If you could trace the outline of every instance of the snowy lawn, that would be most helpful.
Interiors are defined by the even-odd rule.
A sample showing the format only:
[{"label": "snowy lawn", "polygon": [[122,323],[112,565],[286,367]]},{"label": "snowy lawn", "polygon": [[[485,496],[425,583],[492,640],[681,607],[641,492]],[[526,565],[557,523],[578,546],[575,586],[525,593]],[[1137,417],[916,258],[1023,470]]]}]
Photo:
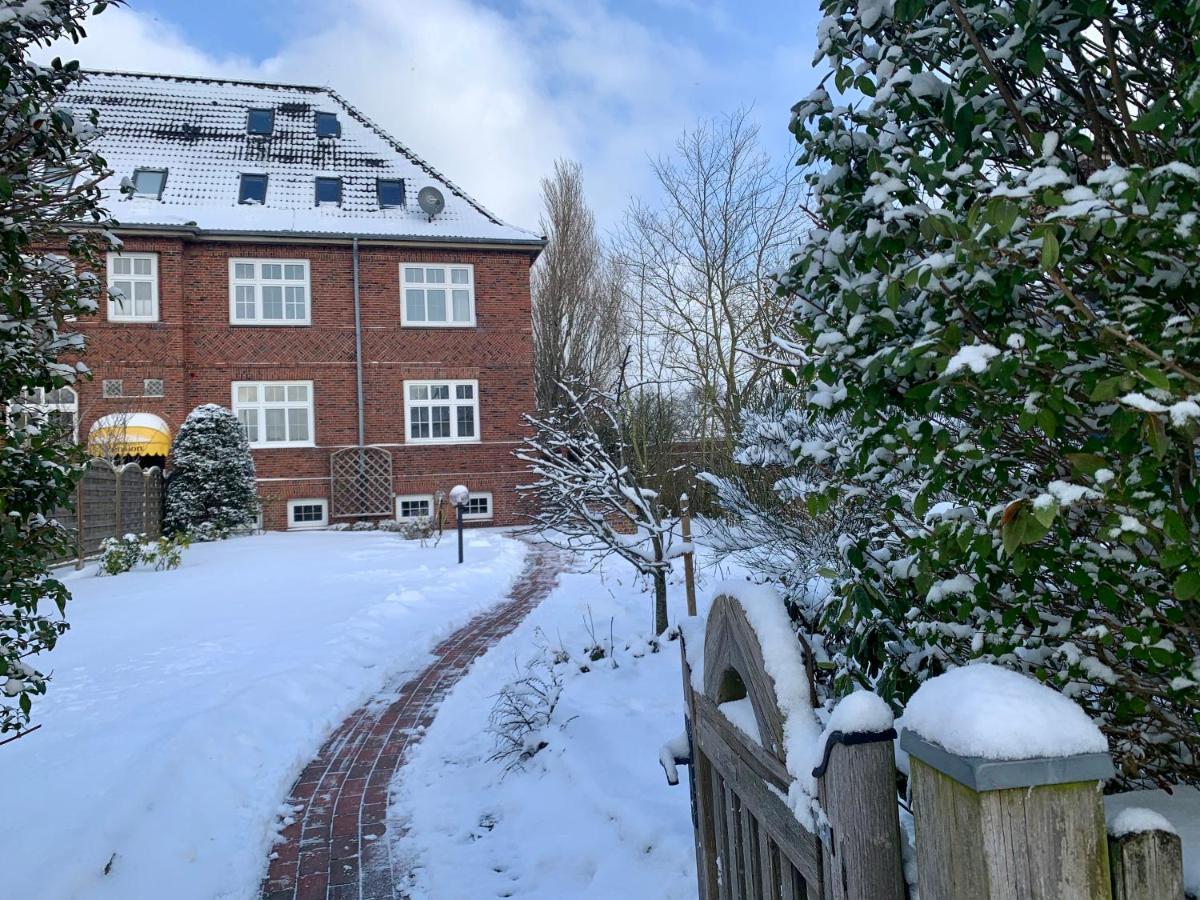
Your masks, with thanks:
[{"label": "snowy lawn", "polygon": [[[635,900],[682,900],[695,897],[695,863],[686,770],[678,786],[668,786],[658,761],[660,746],[683,731],[679,643],[666,642],[658,653],[647,652],[646,637],[652,633],[651,596],[635,584],[627,564],[614,560],[600,573],[563,575],[559,587],[517,630],[481,658],[451,692],[407,765],[399,771],[389,821],[389,833],[407,832],[395,845],[396,858],[414,865],[413,896],[453,900],[489,896],[549,900],[620,897]],[[490,760],[496,745],[487,723],[499,689],[520,675],[529,659],[566,650],[571,659],[555,667],[562,677],[561,699],[550,724],[538,735],[548,745],[519,768],[506,773],[504,762]],[[594,638],[608,650],[611,632],[615,654],[593,662],[586,653]],[[683,586],[671,585],[672,621],[682,612]]]},{"label": "snowy lawn", "polygon": [[314,532],[255,536],[192,546],[175,572],[137,571],[113,577],[96,577],[93,568],[67,576],[75,599],[67,609],[72,628],[46,662],[55,672],[49,694],[34,708],[41,730],[0,749],[6,773],[4,808],[11,824],[5,834],[5,897],[45,900],[140,900],[165,896],[211,900],[257,897],[280,805],[294,779],[333,727],[397,673],[423,668],[438,640],[505,596],[524,559],[526,546],[495,531],[469,533],[466,565],[458,567],[453,539],[427,549],[388,533]]}]

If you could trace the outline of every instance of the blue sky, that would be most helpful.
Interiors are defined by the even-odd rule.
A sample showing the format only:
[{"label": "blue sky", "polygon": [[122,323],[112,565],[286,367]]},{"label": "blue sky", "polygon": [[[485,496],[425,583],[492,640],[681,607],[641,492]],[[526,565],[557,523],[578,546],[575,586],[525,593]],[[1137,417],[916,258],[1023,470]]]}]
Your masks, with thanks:
[{"label": "blue sky", "polygon": [[795,146],[786,129],[789,106],[811,88],[817,76],[810,67],[818,0],[319,0],[131,0],[127,9],[112,9],[93,21],[88,39],[71,54],[93,67],[269,79],[330,85],[495,211],[519,225],[537,226],[539,180],[559,157],[577,158],[583,165],[590,198],[603,228],[615,226],[630,196],[654,191],[647,159],[668,152],[682,129],[701,119],[751,105],[766,148],[782,161]]}]

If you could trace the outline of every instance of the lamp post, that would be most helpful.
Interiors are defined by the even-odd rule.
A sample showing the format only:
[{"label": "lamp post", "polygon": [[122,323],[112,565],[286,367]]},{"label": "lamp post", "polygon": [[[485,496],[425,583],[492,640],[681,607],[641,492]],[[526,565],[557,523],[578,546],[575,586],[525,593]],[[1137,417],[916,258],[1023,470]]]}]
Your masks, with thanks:
[{"label": "lamp post", "polygon": [[456,514],[458,537],[458,563],[462,564],[464,559],[463,546],[463,523],[464,513],[470,498],[469,490],[466,486],[460,484],[452,488],[449,494],[449,499],[456,509]]}]

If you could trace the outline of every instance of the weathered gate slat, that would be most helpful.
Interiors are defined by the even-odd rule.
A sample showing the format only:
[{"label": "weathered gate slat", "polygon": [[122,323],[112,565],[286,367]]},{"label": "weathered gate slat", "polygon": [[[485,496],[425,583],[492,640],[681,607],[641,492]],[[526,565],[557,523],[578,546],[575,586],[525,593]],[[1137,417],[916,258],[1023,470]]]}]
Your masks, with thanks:
[{"label": "weathered gate slat", "polygon": [[711,722],[701,714],[696,724],[697,738],[707,754],[714,768],[721,774],[723,781],[759,811],[760,819],[778,845],[805,880],[814,885],[820,885],[820,847],[816,836],[804,828],[781,798],[744,766],[735,749],[726,744]]},{"label": "weathered gate slat", "polygon": [[764,828],[760,832],[761,846],[764,854],[762,863],[767,882],[764,900],[782,900],[781,888],[782,880],[779,852],[777,847]]},{"label": "weathered gate slat", "polygon": [[725,858],[728,864],[728,880],[731,900],[744,900],[744,893],[742,889],[744,875],[742,870],[740,856],[738,851],[740,834],[740,819],[735,802],[735,795],[729,784],[728,778],[725,782],[723,801],[725,810],[726,831]]},{"label": "weathered gate slat", "polygon": [[721,713],[713,701],[702,695],[696,695],[694,703],[696,709],[717,732],[726,746],[736,748],[736,752],[741,756],[743,764],[756,776],[785,793],[791,779],[784,764],[776,757],[768,753],[761,747],[746,740],[739,730]]}]

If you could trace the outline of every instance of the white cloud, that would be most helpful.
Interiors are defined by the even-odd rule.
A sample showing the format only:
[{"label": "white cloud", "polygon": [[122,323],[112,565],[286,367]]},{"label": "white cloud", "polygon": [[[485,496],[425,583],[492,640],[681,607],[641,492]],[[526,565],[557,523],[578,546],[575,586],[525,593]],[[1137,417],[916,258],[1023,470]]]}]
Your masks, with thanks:
[{"label": "white cloud", "polygon": [[[735,96],[745,78],[755,79],[755,67],[717,67],[695,47],[681,45],[597,0],[524,0],[507,16],[475,0],[348,0],[338,5],[304,0],[312,15],[298,10],[289,33],[266,59],[214,55],[195,46],[172,25],[131,8],[113,8],[91,21],[85,42],[55,49],[91,67],[311,83],[329,85],[496,213],[513,222],[533,228],[540,214],[539,180],[561,155],[581,160],[599,222],[614,224],[629,195],[652,190],[646,158],[667,151],[681,129],[702,114],[712,114],[713,97],[732,96],[729,107],[755,98]],[[786,118],[786,106],[764,117],[773,129]],[[708,9],[692,0],[659,0],[671,5]],[[757,77],[772,77],[769,65]]]}]

